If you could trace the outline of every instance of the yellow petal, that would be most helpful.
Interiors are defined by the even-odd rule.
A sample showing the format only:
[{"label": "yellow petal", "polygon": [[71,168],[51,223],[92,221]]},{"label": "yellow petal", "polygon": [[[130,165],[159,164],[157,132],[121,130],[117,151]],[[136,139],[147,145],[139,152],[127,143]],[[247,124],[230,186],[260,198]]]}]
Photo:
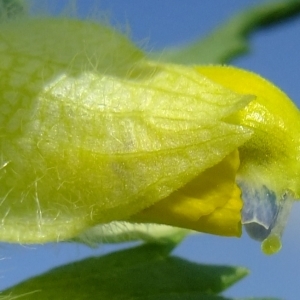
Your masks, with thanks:
[{"label": "yellow petal", "polygon": [[239,166],[239,161],[238,152],[236,151],[227,156],[223,161],[202,173],[182,188],[150,207],[131,217],[130,221],[135,222],[144,222],[165,224],[192,229],[203,232],[228,236],[239,236],[241,232],[241,216],[242,202],[240,198],[240,191],[235,182],[236,173]]},{"label": "yellow petal", "polygon": [[[253,238],[263,241],[262,248],[269,254],[281,249],[279,239],[283,231],[291,205],[292,200],[300,197],[300,186],[299,182],[300,174],[300,136],[299,132],[300,124],[300,116],[299,111],[292,101],[281,91],[270,82],[251,72],[231,67],[215,66],[196,67],[199,73],[230,89],[239,93],[256,95],[256,99],[240,111],[231,122],[237,122],[252,129],[254,132],[251,138],[239,148],[241,163],[238,175],[238,180],[243,192],[244,207],[243,212],[243,221],[246,225],[246,229]],[[269,237],[269,240],[264,240]]]},{"label": "yellow petal", "polygon": [[272,84],[258,75],[248,71],[231,67],[215,66],[197,67],[197,71],[218,83],[239,93],[255,95],[256,99],[238,113],[238,122],[253,129],[255,134],[240,148],[241,167],[239,173],[243,176],[256,182],[260,181],[277,194],[281,194],[288,189],[294,192],[296,197],[300,197],[300,186],[299,182],[300,168],[299,160],[300,156],[299,151],[300,147],[299,144],[300,136],[299,132],[300,124],[300,116],[298,108],[293,103],[285,94]]}]

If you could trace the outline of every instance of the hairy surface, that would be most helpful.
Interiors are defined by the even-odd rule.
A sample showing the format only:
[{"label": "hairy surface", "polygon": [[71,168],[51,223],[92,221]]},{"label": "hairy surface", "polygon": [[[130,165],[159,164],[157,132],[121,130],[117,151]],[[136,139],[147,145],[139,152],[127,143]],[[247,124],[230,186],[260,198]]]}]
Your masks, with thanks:
[{"label": "hairy surface", "polygon": [[0,236],[2,240],[20,242],[38,242],[71,238],[92,225],[118,220],[123,220],[169,195],[206,169],[216,164],[250,137],[252,131],[238,124],[226,122],[226,118],[244,107],[253,97],[237,94],[209,80],[191,68],[172,65],[164,65],[146,61],[142,53],[123,36],[108,27],[88,21],[81,21],[68,18],[23,18],[0,24],[0,93],[1,103],[0,128],[1,132],[0,181],[0,215],[2,226]]}]

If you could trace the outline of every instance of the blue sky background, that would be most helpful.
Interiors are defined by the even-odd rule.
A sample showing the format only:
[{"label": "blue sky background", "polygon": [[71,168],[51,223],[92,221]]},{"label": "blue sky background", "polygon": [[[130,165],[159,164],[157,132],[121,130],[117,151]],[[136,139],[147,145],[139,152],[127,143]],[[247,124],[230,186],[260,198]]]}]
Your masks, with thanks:
[{"label": "blue sky background", "polygon": [[[261,253],[260,244],[249,239],[246,235],[242,239],[216,237],[208,235],[196,235],[188,237],[173,253],[177,255],[198,262],[205,263],[239,265],[249,267],[252,274],[229,290],[224,295],[237,297],[256,296],[274,296],[289,300],[295,300],[300,298],[300,205],[296,204],[294,208],[283,238],[283,248],[279,254],[269,257]],[[99,1],[79,0],[79,11],[81,15],[89,14],[96,3],[99,8],[109,13],[111,22],[119,27],[129,26],[132,39],[139,44],[146,45],[148,49],[158,50],[168,46],[181,45],[196,38],[204,36],[232,15],[252,5],[258,4],[263,1],[247,0],[240,1],[236,0],[225,1],[221,0],[186,0],[103,0]],[[260,31],[250,36],[251,46],[251,52],[247,55],[234,60],[233,64],[256,72],[272,81],[289,95],[299,106],[300,102],[300,37],[300,16],[277,25]],[[42,272],[57,265],[92,255],[104,254],[115,247],[108,245],[102,245],[97,249],[90,249],[84,245],[64,244],[51,244],[43,246],[27,246],[0,244],[0,290],[5,288],[25,278]]]}]

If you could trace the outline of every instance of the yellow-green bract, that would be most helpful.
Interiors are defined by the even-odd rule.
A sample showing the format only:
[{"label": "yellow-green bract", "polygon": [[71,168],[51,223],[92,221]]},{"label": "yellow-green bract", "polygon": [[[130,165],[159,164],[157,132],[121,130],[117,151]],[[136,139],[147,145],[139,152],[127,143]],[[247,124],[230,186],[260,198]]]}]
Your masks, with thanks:
[{"label": "yellow-green bract", "polygon": [[181,187],[206,169],[215,165],[250,138],[252,130],[228,120],[255,97],[238,94],[211,81],[192,68],[148,62],[140,51],[125,38],[110,28],[90,22],[59,18],[25,19],[0,23],[0,138],[0,217],[1,221],[0,240],[25,243],[68,239],[73,237],[92,225],[125,219],[162,199]]}]

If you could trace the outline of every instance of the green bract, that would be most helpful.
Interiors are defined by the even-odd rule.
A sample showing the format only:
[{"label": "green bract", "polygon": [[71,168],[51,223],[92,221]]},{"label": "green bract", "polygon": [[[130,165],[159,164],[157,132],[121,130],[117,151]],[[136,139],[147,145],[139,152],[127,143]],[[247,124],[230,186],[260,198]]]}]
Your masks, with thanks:
[{"label": "green bract", "polygon": [[24,19],[2,23],[0,29],[0,62],[1,132],[0,217],[2,221],[1,240],[15,242],[41,242],[71,238],[92,225],[125,219],[167,196],[206,169],[216,164],[250,137],[251,130],[239,125],[228,123],[224,119],[246,106],[253,97],[239,95],[207,79],[192,68],[181,66],[160,64],[146,61],[141,53],[126,38],[107,27],[91,22],[60,18]]}]

